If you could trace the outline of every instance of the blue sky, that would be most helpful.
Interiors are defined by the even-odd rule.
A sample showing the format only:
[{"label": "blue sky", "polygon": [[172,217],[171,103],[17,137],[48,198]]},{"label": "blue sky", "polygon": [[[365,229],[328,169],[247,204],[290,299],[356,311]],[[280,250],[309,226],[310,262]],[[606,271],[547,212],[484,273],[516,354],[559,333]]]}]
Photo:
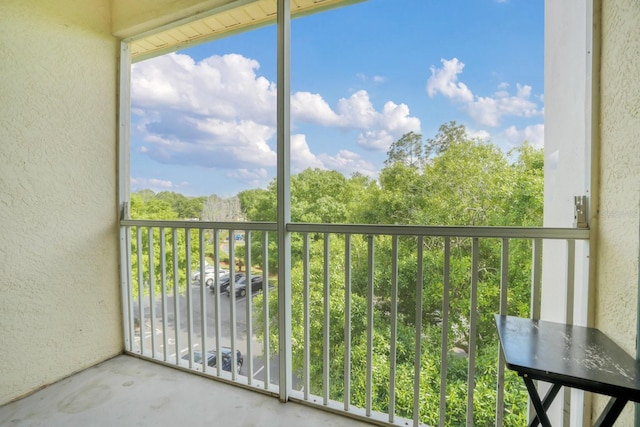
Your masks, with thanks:
[{"label": "blue sky", "polygon": [[[543,18],[543,0],[372,0],[292,20],[291,68],[292,172],[297,173],[309,167],[337,170],[348,176],[357,171],[376,179],[390,145],[408,131],[420,132],[425,139],[434,136],[441,124],[454,120],[465,125],[471,136],[489,140],[506,151],[527,141],[537,147],[543,147]],[[275,177],[276,145],[276,27],[268,26],[134,64],[131,85],[131,190],[173,191],[191,196],[216,194],[226,198],[248,188],[264,188]]]}]

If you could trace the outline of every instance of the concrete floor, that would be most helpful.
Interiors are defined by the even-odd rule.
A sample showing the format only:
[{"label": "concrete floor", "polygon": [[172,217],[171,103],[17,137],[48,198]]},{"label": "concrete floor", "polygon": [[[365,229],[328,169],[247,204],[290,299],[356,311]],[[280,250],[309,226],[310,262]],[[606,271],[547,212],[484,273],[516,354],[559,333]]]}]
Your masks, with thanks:
[{"label": "concrete floor", "polygon": [[282,404],[275,398],[129,356],[121,355],[51,385],[25,398],[0,407],[0,426],[63,426],[67,427],[108,426],[275,426],[302,426],[306,427],[345,426],[363,427],[371,425],[296,403]]}]

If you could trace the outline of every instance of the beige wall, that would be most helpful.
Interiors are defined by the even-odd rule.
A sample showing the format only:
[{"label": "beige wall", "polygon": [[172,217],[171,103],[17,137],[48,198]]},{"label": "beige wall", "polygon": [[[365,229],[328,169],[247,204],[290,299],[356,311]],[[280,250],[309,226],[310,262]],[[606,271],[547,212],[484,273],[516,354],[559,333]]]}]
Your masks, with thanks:
[{"label": "beige wall", "polygon": [[596,325],[605,330],[629,352],[635,353],[638,282],[640,178],[640,56],[640,3],[636,0],[619,0],[612,2],[603,2],[602,19],[603,26],[601,76],[601,181],[598,276],[598,289],[596,313]]},{"label": "beige wall", "polygon": [[[631,354],[635,355],[636,326],[637,314],[640,213],[640,28],[640,3],[636,0],[602,1],[602,29],[600,143],[600,209],[599,213],[597,279],[595,317],[595,325],[605,332]],[[627,405],[624,419],[616,425],[633,425],[631,405]],[[598,400],[598,411],[604,404],[604,400]]]},{"label": "beige wall", "polygon": [[118,238],[116,196],[116,95],[118,42],[111,36],[110,0],[3,0],[0,6],[0,258],[0,405],[112,356],[122,351],[118,264]]}]

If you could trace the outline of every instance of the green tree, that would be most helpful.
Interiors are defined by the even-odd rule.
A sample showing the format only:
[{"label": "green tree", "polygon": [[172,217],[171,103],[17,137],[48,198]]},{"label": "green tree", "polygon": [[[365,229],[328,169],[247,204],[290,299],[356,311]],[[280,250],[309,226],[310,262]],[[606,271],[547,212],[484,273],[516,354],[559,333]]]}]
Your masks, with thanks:
[{"label": "green tree", "polygon": [[467,131],[464,125],[458,125],[454,120],[441,125],[437,134],[432,138],[427,139],[425,146],[425,154],[427,157],[440,155],[448,149],[450,145],[468,139]]},{"label": "green tree", "polygon": [[242,213],[250,221],[261,221],[276,222],[276,204],[275,181],[269,185],[269,189],[255,189],[245,190],[239,193],[238,192],[238,197]]},{"label": "green tree", "polygon": [[[178,266],[178,282],[173,279],[174,260],[173,243],[174,235],[171,231],[164,233],[165,245],[163,249],[165,256],[161,263],[161,230],[157,228],[144,227],[132,227],[131,251],[132,261],[133,297],[138,298],[140,284],[146,296],[152,291],[157,295],[161,293],[163,272],[164,273],[167,292],[171,292],[176,287],[183,293],[189,280],[187,276],[187,262],[186,243],[187,233],[190,233],[191,245],[191,250],[190,254],[192,266],[196,264],[200,249],[198,245],[198,230],[177,230],[175,234],[176,239]],[[178,219],[178,214],[172,210],[170,203],[165,200],[160,200],[154,197],[149,197],[149,191],[142,194],[135,193],[130,196],[130,209],[131,219],[167,220]],[[141,245],[142,258],[138,258],[138,241]],[[153,261],[150,266],[150,254],[153,254]],[[148,230],[152,230],[151,237]],[[164,271],[160,266],[164,264]]]},{"label": "green tree", "polygon": [[512,166],[514,171],[513,186],[510,196],[506,203],[509,207],[508,211],[504,217],[505,225],[514,224],[525,226],[542,226],[542,215],[544,202],[542,189],[544,184],[544,154],[542,150],[533,148],[526,140],[522,145],[514,149],[509,153],[517,156]]},{"label": "green tree", "polygon": [[[138,212],[137,215],[145,215],[144,219],[199,219],[205,198],[203,197],[187,197],[178,193],[166,191],[155,193],[151,190],[142,190],[132,194],[136,198],[138,203],[144,205],[144,212]],[[162,217],[162,209],[164,209],[167,216]],[[163,202],[165,205],[160,206],[159,202]],[[132,212],[132,219],[134,217]]]},{"label": "green tree", "polygon": [[[373,181],[360,174],[356,174],[348,179],[338,172],[318,169],[307,169],[302,172],[291,177],[291,222],[318,223],[346,223],[353,218],[353,214],[362,206],[368,189],[375,185]],[[238,194],[241,208],[244,216],[250,221],[276,221],[276,193],[277,189],[275,180],[269,184],[267,190],[247,190]],[[275,236],[271,236],[269,241],[270,251],[270,258],[268,262],[270,271],[277,272],[277,256]],[[262,263],[261,243],[259,239],[253,239],[252,258],[258,264]],[[300,253],[302,242],[300,235],[294,235],[292,239],[292,252],[296,254]]]},{"label": "green tree", "polygon": [[417,134],[412,131],[405,134],[397,141],[392,144],[387,154],[387,158],[385,161],[385,166],[390,166],[396,163],[400,163],[409,167],[419,169],[422,167],[425,161],[423,143],[421,134]]},{"label": "green tree", "polygon": [[424,178],[428,187],[429,207],[425,212],[422,222],[435,225],[454,225],[487,226],[504,224],[504,217],[509,207],[505,202],[511,197],[513,189],[514,172],[505,155],[495,145],[469,140],[463,140],[452,144],[424,168]]},{"label": "green tree", "polygon": [[400,162],[395,162],[386,167],[381,171],[379,179],[380,183],[380,191],[374,192],[376,199],[371,207],[375,222],[382,224],[419,224],[423,218],[429,202],[426,183],[421,170]]},{"label": "green tree", "polygon": [[130,196],[130,215],[132,219],[170,220],[174,219],[178,219],[178,215],[172,208],[171,203],[165,200],[159,199],[154,196],[150,197],[148,192],[135,193]]}]

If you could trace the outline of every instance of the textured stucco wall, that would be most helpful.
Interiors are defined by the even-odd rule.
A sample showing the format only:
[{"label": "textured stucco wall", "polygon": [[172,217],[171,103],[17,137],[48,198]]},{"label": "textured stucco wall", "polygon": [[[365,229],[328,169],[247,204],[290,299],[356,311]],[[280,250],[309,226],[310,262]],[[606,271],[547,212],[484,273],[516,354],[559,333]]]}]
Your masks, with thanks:
[{"label": "textured stucco wall", "polygon": [[640,3],[636,0],[618,0],[614,2],[603,2],[602,17],[603,32],[602,43],[601,90],[601,189],[598,274],[598,303],[596,309],[596,325],[611,335],[631,353],[635,353],[636,323],[638,284],[640,177],[640,25]]},{"label": "textured stucco wall", "polygon": [[[601,111],[600,132],[601,141],[600,196],[595,324],[631,354],[635,356],[636,324],[637,316],[640,203],[640,24],[640,3],[636,0],[602,1]],[[631,405],[627,405],[624,419],[615,425],[633,425]],[[606,403],[600,398],[595,406],[599,409]]]},{"label": "textured stucco wall", "polygon": [[122,344],[118,265],[118,238],[116,196],[116,103],[118,42],[111,35],[111,0],[2,0],[0,7],[0,220],[0,405],[121,352]]}]

